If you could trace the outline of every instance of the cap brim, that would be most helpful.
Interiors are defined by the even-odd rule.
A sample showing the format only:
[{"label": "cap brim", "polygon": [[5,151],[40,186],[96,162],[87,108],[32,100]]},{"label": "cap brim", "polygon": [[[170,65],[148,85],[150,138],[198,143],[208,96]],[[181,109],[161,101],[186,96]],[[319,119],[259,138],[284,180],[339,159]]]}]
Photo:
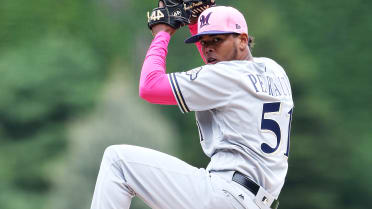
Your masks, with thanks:
[{"label": "cap brim", "polygon": [[199,41],[201,36],[206,35],[211,35],[228,34],[233,34],[237,32],[221,31],[204,31],[206,32],[202,32],[190,37],[183,42],[188,43],[194,43]]}]

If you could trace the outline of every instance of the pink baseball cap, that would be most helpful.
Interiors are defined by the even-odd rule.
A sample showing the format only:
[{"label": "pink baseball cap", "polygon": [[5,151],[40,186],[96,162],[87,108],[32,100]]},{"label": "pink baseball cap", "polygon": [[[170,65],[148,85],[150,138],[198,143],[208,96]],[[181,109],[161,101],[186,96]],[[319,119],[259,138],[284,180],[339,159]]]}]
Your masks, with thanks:
[{"label": "pink baseball cap", "polygon": [[224,6],[214,6],[216,7],[211,7],[207,9],[201,13],[198,19],[198,33],[185,40],[185,43],[194,43],[199,41],[200,37],[204,35],[231,34],[235,33],[239,34],[243,34],[244,33],[248,35],[248,28],[243,14],[236,9],[232,7]]}]

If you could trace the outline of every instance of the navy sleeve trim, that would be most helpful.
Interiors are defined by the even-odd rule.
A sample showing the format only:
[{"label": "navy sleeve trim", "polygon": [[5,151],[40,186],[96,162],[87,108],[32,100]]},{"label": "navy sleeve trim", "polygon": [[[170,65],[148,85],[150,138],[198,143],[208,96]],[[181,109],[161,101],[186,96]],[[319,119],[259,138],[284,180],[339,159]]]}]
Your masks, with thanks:
[{"label": "navy sleeve trim", "polygon": [[175,75],[175,73],[170,73],[172,74],[169,74],[170,83],[172,87],[173,92],[175,96],[179,106],[182,112],[185,113],[190,112],[190,111],[186,103],[179,87],[179,85]]}]

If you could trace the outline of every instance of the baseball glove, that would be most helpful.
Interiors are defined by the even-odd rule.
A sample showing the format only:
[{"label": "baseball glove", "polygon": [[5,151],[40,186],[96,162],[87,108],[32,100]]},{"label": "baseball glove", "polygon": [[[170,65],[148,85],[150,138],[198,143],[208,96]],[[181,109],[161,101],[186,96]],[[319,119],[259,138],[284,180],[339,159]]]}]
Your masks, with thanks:
[{"label": "baseball glove", "polygon": [[182,0],[160,0],[159,3],[159,7],[152,10],[151,15],[149,11],[148,14],[148,27],[151,29],[154,25],[159,24],[161,23],[166,24],[176,29],[180,27],[190,23],[191,11],[192,6],[191,8],[192,3],[190,2],[187,3]]},{"label": "baseball glove", "polygon": [[185,9],[190,9],[192,14],[191,15],[192,18],[198,18],[199,16],[202,12],[210,7],[215,6],[215,0],[184,0],[184,2],[191,6],[190,7]]}]

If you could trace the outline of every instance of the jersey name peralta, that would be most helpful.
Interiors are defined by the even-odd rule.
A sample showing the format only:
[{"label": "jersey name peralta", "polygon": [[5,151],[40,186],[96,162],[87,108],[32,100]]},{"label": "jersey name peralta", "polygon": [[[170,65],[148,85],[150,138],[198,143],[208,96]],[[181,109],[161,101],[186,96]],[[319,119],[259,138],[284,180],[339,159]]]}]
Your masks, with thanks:
[{"label": "jersey name peralta", "polygon": [[285,180],[288,167],[289,141],[293,104],[290,82],[283,68],[274,61],[268,58],[254,58],[254,61],[226,61],[211,65],[206,65],[186,72],[172,73],[168,75],[175,97],[182,112],[195,111],[201,144],[204,152],[211,160],[207,168],[210,171],[227,171],[236,170],[250,177],[274,196],[278,197]]}]

